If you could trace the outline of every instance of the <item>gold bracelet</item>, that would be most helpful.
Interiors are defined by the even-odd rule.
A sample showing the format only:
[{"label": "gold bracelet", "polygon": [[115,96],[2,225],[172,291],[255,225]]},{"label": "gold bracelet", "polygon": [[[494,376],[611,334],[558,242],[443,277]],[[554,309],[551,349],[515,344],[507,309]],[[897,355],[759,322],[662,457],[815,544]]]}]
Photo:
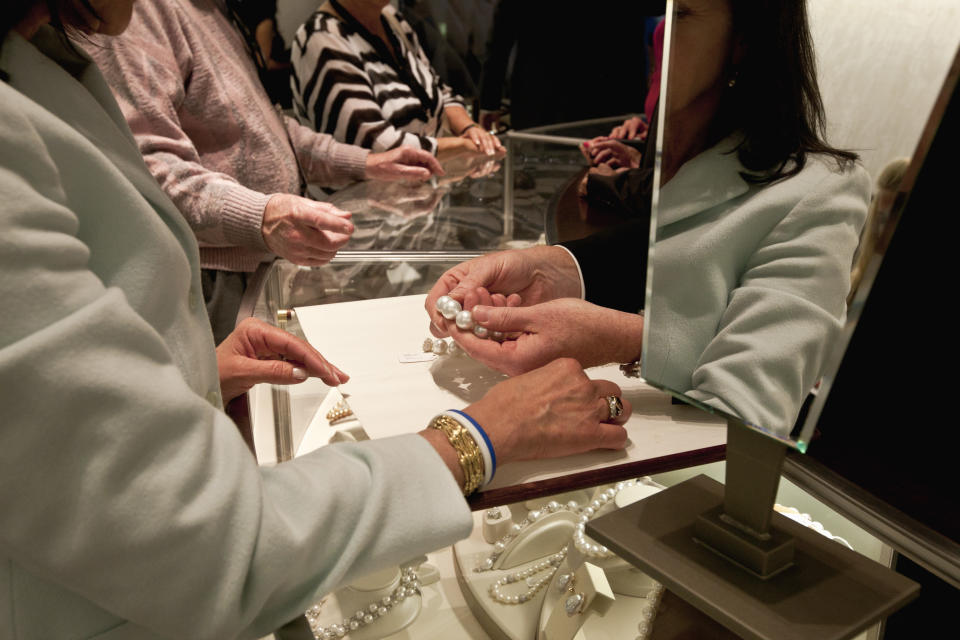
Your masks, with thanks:
[{"label": "gold bracelet", "polygon": [[428,427],[437,429],[445,435],[457,454],[458,461],[464,474],[464,483],[463,492],[465,496],[470,495],[482,484],[484,476],[484,463],[479,447],[470,432],[464,428],[455,419],[442,414],[435,417]]}]

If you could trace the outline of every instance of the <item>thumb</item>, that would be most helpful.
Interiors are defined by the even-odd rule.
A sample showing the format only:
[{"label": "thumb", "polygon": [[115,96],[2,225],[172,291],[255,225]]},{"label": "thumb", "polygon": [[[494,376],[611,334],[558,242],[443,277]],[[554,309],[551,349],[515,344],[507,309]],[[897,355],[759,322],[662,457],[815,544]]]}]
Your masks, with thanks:
[{"label": "thumb", "polygon": [[507,333],[518,332],[530,332],[536,323],[536,313],[531,311],[531,307],[494,307],[477,305],[472,310],[474,320],[489,330]]}]

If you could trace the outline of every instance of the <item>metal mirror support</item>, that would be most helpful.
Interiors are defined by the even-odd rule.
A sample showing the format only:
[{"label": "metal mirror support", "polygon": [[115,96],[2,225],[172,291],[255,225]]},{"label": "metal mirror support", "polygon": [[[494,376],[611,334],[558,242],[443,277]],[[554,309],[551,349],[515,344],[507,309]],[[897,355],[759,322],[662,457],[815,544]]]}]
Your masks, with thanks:
[{"label": "metal mirror support", "polygon": [[728,428],[726,487],[702,474],[586,524],[588,535],[661,582],[664,586],[741,637],[756,640],[842,640],[855,635],[916,597],[920,588],[910,580],[774,512],[772,507],[787,446],[731,419]]}]

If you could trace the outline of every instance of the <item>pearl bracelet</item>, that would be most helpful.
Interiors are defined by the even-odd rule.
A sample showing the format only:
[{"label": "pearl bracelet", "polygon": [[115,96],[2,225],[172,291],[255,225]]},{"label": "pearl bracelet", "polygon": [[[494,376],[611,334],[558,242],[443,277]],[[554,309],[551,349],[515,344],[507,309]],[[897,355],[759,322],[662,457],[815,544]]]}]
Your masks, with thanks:
[{"label": "pearl bracelet", "polygon": [[457,454],[458,460],[464,475],[463,495],[467,496],[471,494],[482,485],[485,476],[484,461],[477,442],[468,430],[463,427],[459,421],[445,414],[439,414],[433,418],[429,426],[440,431],[445,435]]}]

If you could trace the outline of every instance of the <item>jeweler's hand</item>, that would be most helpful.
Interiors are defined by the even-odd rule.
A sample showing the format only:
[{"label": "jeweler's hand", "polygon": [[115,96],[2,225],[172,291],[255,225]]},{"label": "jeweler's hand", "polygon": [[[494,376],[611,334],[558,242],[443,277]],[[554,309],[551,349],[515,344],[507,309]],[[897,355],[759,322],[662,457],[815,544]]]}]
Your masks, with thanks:
[{"label": "jeweler's hand", "polygon": [[250,389],[254,384],[265,382],[276,384],[297,384],[312,376],[317,377],[330,386],[336,386],[347,381],[349,376],[330,363],[315,349],[305,341],[287,332],[256,319],[248,318],[240,323],[237,327],[216,349],[221,390],[224,406],[233,398]]},{"label": "jeweler's hand", "polygon": [[619,449],[625,446],[627,433],[623,427],[632,410],[628,401],[623,399],[624,410],[614,423],[608,422],[609,408],[606,398],[611,395],[621,396],[621,389],[611,381],[589,379],[575,359],[557,359],[526,374],[499,383],[480,400],[464,410],[487,430],[498,460],[504,462],[520,460],[558,457],[600,448]]},{"label": "jeweler's hand", "polygon": [[463,304],[466,294],[482,287],[491,294],[503,296],[506,306],[531,305],[563,297],[580,297],[580,281],[576,263],[567,251],[559,247],[538,246],[527,249],[498,252],[473,259],[455,266],[442,275],[426,297],[425,308],[431,320],[431,332],[438,337],[446,337],[455,327],[453,321],[445,319],[436,308],[436,300],[446,294]]},{"label": "jeweler's hand", "polygon": [[275,194],[268,201],[263,214],[261,231],[265,242],[270,251],[297,264],[307,266],[317,266],[328,263],[340,248],[347,242],[355,227],[349,219],[351,214],[325,202],[319,202],[288,194]]},{"label": "jeweler's hand", "polygon": [[400,180],[423,181],[427,180],[433,175],[441,176],[445,174],[440,164],[432,154],[426,151],[409,147],[400,147],[381,153],[371,153],[367,156],[365,174],[368,179],[385,180]]},{"label": "jeweler's hand", "polygon": [[610,138],[625,139],[630,139],[643,138],[646,134],[648,130],[648,125],[640,118],[635,116],[627,119],[620,125],[613,128],[609,136]]},{"label": "jeweler's hand", "polygon": [[595,305],[579,299],[563,298],[526,307],[476,306],[472,308],[473,320],[491,332],[500,331],[509,337],[501,342],[477,337],[473,332],[452,327],[451,335],[471,357],[511,376],[518,375],[537,368],[559,357],[573,358],[586,368],[612,362],[628,362],[639,356],[642,344],[643,317]]}]

